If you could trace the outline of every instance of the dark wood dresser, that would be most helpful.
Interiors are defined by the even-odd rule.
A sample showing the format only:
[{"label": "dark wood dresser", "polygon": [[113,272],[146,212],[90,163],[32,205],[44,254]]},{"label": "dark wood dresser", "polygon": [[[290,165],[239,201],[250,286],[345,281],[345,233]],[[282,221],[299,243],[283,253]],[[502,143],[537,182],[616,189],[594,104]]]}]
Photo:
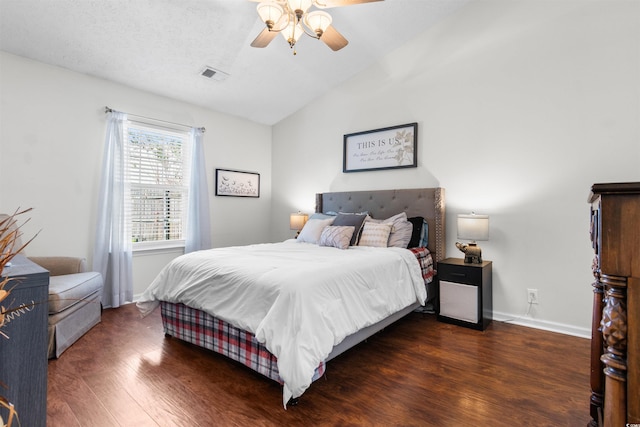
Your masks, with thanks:
[{"label": "dark wood dresser", "polygon": [[640,182],[631,183],[593,184],[588,201],[591,205],[591,240],[596,255],[593,264],[594,284],[591,351],[591,396],[590,407],[592,419],[589,426],[618,427],[640,423]]},{"label": "dark wood dresser", "polygon": [[[1,303],[7,309],[22,307],[22,308],[6,315],[6,323],[1,331],[10,338],[0,337],[0,379],[8,388],[0,388],[0,394],[13,404],[22,426],[46,427],[46,406],[48,355],[48,300],[49,272],[23,256],[19,255],[13,258],[11,267],[6,267],[1,275],[16,278],[8,283],[6,289],[12,289],[10,295]],[[3,418],[7,421],[7,411],[1,411]],[[13,425],[18,425],[14,417]]]}]

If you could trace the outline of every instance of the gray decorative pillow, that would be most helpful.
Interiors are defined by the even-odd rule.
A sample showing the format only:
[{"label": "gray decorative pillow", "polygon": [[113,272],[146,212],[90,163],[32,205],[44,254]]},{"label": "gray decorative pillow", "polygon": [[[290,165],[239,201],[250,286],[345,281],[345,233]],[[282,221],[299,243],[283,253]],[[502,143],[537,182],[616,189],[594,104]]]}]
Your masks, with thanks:
[{"label": "gray decorative pillow", "polygon": [[350,245],[356,245],[364,222],[367,215],[365,214],[353,214],[339,213],[335,219],[332,225],[337,226],[354,226],[354,232],[351,238]]},{"label": "gray decorative pillow", "polygon": [[326,214],[328,215],[337,216],[338,214],[355,215],[368,215],[369,213],[368,211],[356,212],[343,212],[327,211]]},{"label": "gray decorative pillow", "polygon": [[326,226],[322,232],[318,244],[321,246],[326,246],[335,247],[341,249],[347,249],[350,245],[350,241],[355,229],[353,226]]},{"label": "gray decorative pillow", "polygon": [[321,213],[315,212],[317,213],[313,213],[309,218],[310,219],[328,219],[335,218],[336,215]]}]

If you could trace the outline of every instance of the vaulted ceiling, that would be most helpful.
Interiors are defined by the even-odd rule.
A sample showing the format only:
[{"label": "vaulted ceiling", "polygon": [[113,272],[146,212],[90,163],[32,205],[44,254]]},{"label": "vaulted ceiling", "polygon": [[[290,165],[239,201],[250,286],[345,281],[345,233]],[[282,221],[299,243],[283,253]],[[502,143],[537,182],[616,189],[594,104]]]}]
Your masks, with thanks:
[{"label": "vaulted ceiling", "polygon": [[[252,41],[264,27],[256,12],[256,3],[246,0],[0,0],[0,50],[205,107],[269,125],[276,123],[367,67],[465,4],[469,0],[388,0],[328,9],[333,18],[333,25],[350,43],[335,53],[320,41],[304,36],[297,42],[295,56],[283,37],[277,37],[264,49],[249,47]],[[211,67],[220,72],[210,80],[200,75],[205,67]]]}]

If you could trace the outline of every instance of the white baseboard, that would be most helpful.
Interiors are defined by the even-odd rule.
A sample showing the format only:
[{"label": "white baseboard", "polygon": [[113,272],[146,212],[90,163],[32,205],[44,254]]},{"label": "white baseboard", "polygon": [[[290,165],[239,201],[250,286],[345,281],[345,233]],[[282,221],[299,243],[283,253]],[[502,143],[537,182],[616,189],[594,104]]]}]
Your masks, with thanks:
[{"label": "white baseboard", "polygon": [[[493,311],[493,320],[528,327],[575,336],[588,339],[591,339],[591,330],[588,328],[583,328],[571,325],[541,320],[526,316],[517,316],[506,313]],[[137,302],[142,295],[143,294],[134,295],[133,303]]]},{"label": "white baseboard", "polygon": [[493,311],[493,320],[498,321],[544,330],[566,334],[583,338],[591,339],[591,329],[578,327],[576,326],[541,320],[526,316],[519,316]]}]

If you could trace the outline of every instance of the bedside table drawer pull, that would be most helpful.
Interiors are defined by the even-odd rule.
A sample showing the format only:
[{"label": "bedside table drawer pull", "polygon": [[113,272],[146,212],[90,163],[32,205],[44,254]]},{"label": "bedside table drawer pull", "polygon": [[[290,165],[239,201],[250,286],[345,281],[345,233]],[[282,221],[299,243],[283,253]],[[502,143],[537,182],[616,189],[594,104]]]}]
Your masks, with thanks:
[{"label": "bedside table drawer pull", "polygon": [[453,276],[462,277],[466,277],[466,274],[465,273],[451,272],[450,275]]}]

